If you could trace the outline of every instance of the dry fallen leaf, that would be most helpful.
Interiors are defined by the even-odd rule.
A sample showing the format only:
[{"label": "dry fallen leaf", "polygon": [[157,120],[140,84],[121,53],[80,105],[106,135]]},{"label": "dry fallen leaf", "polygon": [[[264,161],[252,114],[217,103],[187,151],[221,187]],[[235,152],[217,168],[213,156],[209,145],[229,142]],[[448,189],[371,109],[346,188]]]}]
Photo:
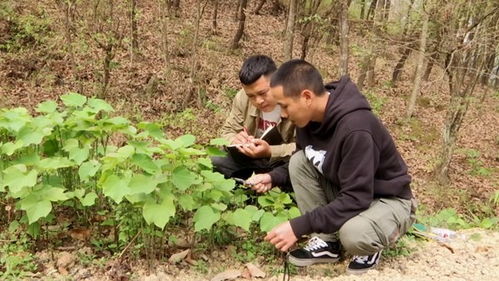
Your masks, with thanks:
[{"label": "dry fallen leaf", "polygon": [[90,238],[91,234],[91,230],[87,228],[75,228],[77,229],[73,229],[69,230],[69,233],[70,237],[76,240],[86,241]]},{"label": "dry fallen leaf", "polygon": [[259,268],[253,264],[251,263],[247,263],[246,266],[250,273],[252,277],[259,278],[265,278],[266,274],[265,272],[264,272]]},{"label": "dry fallen leaf", "polygon": [[218,274],[211,279],[211,281],[220,281],[229,280],[233,280],[241,276],[242,272],[239,270],[227,270],[223,272]]},{"label": "dry fallen leaf", "polygon": [[169,261],[171,263],[177,263],[181,261],[186,258],[190,251],[190,249],[188,249],[181,252],[174,254],[170,256]]}]

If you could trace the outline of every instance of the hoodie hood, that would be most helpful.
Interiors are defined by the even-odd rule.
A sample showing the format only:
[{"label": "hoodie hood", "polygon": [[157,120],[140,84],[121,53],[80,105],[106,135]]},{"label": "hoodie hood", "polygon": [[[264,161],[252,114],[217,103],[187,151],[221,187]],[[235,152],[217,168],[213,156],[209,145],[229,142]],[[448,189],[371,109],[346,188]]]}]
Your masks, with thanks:
[{"label": "hoodie hood", "polygon": [[340,80],[331,82],[325,85],[326,90],[330,93],[325,112],[324,120],[317,126],[313,126],[313,134],[326,135],[331,131],[335,129],[339,121],[346,115],[354,111],[361,110],[372,110],[368,102],[348,76],[342,76]]}]

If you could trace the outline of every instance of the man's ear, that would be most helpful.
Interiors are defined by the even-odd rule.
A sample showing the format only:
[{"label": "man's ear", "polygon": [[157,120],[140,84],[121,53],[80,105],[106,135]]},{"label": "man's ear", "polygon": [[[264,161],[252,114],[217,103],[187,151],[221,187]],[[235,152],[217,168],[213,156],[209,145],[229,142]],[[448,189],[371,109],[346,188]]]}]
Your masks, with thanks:
[{"label": "man's ear", "polygon": [[310,105],[313,97],[314,97],[314,95],[310,90],[306,89],[305,89],[300,93],[300,97],[302,97],[305,101],[307,105]]}]

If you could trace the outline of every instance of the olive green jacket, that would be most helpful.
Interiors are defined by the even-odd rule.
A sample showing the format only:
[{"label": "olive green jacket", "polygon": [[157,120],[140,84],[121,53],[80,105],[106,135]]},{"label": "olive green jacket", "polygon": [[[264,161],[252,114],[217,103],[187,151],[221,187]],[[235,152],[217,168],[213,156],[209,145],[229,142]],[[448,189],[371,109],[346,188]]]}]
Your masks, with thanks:
[{"label": "olive green jacket", "polygon": [[[260,118],[260,112],[256,107],[252,105],[244,91],[245,90],[240,90],[236,95],[233,102],[231,111],[220,131],[222,137],[230,142],[234,139],[235,135],[242,131],[245,127],[250,135],[255,135],[257,130],[257,125]],[[280,145],[274,145],[270,146],[271,150],[271,158],[280,158],[289,156],[294,152],[296,147],[295,140],[295,126],[287,119],[283,118],[281,122],[278,124],[278,128],[283,138],[285,143]]]}]

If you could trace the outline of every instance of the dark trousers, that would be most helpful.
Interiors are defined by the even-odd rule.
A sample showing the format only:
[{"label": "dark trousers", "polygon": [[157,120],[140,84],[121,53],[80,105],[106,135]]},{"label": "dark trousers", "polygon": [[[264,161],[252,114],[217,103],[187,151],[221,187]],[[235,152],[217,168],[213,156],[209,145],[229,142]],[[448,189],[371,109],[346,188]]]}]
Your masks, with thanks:
[{"label": "dark trousers", "polygon": [[[265,158],[253,159],[249,158],[240,160],[241,159],[234,159],[230,154],[224,157],[213,157],[211,158],[214,170],[222,174],[227,178],[234,177],[245,179],[249,178],[252,174],[265,173],[271,171],[272,169],[285,163],[284,160],[270,161],[270,158]],[[285,160],[289,160],[289,156],[288,158]]]}]

